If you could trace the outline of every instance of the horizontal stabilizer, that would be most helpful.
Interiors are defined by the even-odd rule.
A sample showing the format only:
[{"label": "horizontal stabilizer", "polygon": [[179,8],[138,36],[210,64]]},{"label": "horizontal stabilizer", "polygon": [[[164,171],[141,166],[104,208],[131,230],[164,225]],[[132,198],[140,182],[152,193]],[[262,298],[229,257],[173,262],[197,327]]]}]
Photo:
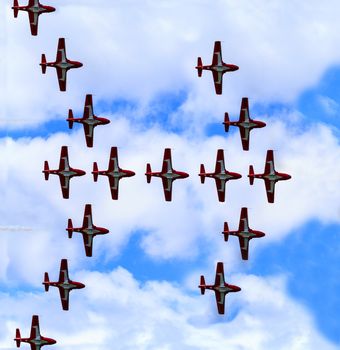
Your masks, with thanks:
[{"label": "horizontal stabilizer", "polygon": [[254,181],[254,170],[252,165],[250,165],[249,168],[249,176],[248,174],[250,185],[253,185]]},{"label": "horizontal stabilizer", "polygon": [[73,228],[72,219],[68,219],[68,228],[67,226],[68,236],[70,238],[72,238]]},{"label": "horizontal stabilizer", "polygon": [[42,54],[41,61],[40,66],[41,64],[42,73],[45,74],[46,72],[46,58],[45,54]]},{"label": "horizontal stabilizer", "polygon": [[224,222],[224,231],[223,229],[224,239],[226,241],[228,241],[229,235],[229,230],[228,223],[226,222]]},{"label": "horizontal stabilizer", "polygon": [[48,161],[45,161],[44,164],[44,172],[43,170],[44,174],[45,180],[48,180],[49,178],[49,168]]},{"label": "horizontal stabilizer", "polygon": [[197,63],[197,67],[196,68],[198,71],[198,76],[201,77],[202,75],[202,61],[201,57],[198,57]]},{"label": "horizontal stabilizer", "polygon": [[47,272],[45,272],[44,277],[44,284],[43,282],[45,289],[46,293],[49,289],[49,276]]},{"label": "horizontal stabilizer", "polygon": [[67,119],[69,127],[69,129],[72,129],[73,127],[73,120],[74,118],[72,109],[69,109],[68,115],[68,119]]},{"label": "horizontal stabilizer", "polygon": [[200,175],[199,173],[200,179],[202,184],[204,184],[205,180],[205,169],[204,164],[201,164],[200,167]]},{"label": "horizontal stabilizer", "polygon": [[201,294],[204,295],[205,293],[206,286],[205,281],[205,279],[203,275],[201,275],[200,278],[200,283],[199,287],[201,291]]},{"label": "horizontal stabilizer", "polygon": [[152,178],[151,173],[152,173],[151,166],[148,162],[147,164],[146,169],[146,174],[145,174],[147,178],[147,183],[150,183],[151,181],[151,176]]},{"label": "horizontal stabilizer", "polygon": [[17,327],[16,332],[16,336],[14,340],[16,341],[16,346],[19,347],[20,347],[21,340],[21,336],[20,331]]},{"label": "horizontal stabilizer", "polygon": [[92,175],[93,173],[94,182],[97,182],[98,178],[98,167],[97,162],[94,162],[93,165],[93,170]]},{"label": "horizontal stabilizer", "polygon": [[18,5],[18,0],[14,0],[12,10],[13,8],[14,14],[15,19],[18,15],[19,10],[18,9],[19,3]]},{"label": "horizontal stabilizer", "polygon": [[229,122],[230,122],[228,113],[226,111],[224,118],[224,123],[223,123],[225,128],[225,132],[228,132],[229,130]]}]

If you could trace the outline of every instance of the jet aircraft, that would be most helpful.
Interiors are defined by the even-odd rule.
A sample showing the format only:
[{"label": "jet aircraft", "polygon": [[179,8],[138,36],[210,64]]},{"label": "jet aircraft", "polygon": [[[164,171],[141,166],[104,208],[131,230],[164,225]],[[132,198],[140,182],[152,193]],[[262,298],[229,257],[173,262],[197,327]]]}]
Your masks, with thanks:
[{"label": "jet aircraft", "polygon": [[118,156],[117,147],[112,147],[109,160],[108,169],[103,171],[98,170],[98,166],[95,161],[93,165],[93,169],[92,174],[96,183],[98,179],[98,175],[102,175],[107,176],[109,180],[109,184],[111,192],[111,196],[113,200],[118,200],[119,182],[121,178],[127,177],[131,177],[135,175],[133,171],[121,169],[118,163]]},{"label": "jet aircraft", "polygon": [[224,228],[223,232],[225,241],[228,241],[228,236],[230,235],[237,236],[239,239],[240,248],[243,261],[244,260],[248,260],[249,245],[249,241],[253,238],[259,238],[265,236],[263,232],[250,229],[249,226],[248,215],[248,211],[244,206],[241,210],[239,225],[238,231],[230,231],[228,227],[228,223],[226,221],[224,224]]},{"label": "jet aircraft", "polygon": [[49,167],[48,161],[44,161],[44,168],[43,172],[46,180],[48,180],[50,174],[54,174],[59,176],[62,193],[63,198],[68,199],[69,197],[69,193],[70,179],[75,176],[82,176],[86,174],[86,172],[82,170],[73,168],[69,166],[68,150],[67,146],[62,146],[60,155],[60,159],[59,168],[55,170],[50,170]]},{"label": "jet aircraft", "polygon": [[35,37],[38,33],[38,23],[39,15],[43,13],[47,13],[54,12],[55,8],[51,6],[49,6],[43,5],[39,3],[39,0],[29,0],[28,5],[26,6],[19,6],[18,0],[14,0],[12,8],[14,12],[14,17],[17,18],[19,10],[20,11],[25,11],[28,13],[29,17],[30,26],[31,34]]},{"label": "jet aircraft", "polygon": [[21,338],[20,331],[17,327],[16,331],[16,335],[14,339],[16,343],[17,347],[20,347],[21,342],[29,343],[31,347],[31,350],[40,350],[41,347],[45,345],[52,345],[56,343],[56,340],[50,338],[44,337],[40,334],[39,319],[38,315],[32,315],[32,320],[30,336],[29,338]]},{"label": "jet aircraft", "polygon": [[45,74],[47,67],[52,67],[56,68],[58,80],[60,91],[66,91],[66,87],[67,75],[68,70],[75,68],[79,68],[83,66],[81,62],[69,60],[66,56],[65,39],[63,38],[59,38],[57,50],[56,61],[54,62],[47,62],[45,54],[42,54],[41,61],[40,65],[42,69],[42,73]]},{"label": "jet aircraft", "polygon": [[267,197],[269,203],[274,203],[274,199],[275,187],[276,182],[283,180],[287,180],[291,178],[291,176],[287,174],[277,172],[274,167],[274,161],[273,150],[268,150],[267,152],[264,173],[262,174],[254,174],[254,170],[251,164],[249,168],[249,173],[248,178],[249,176],[250,185],[253,185],[255,177],[256,178],[265,180],[265,185]]},{"label": "jet aircraft", "polygon": [[146,172],[145,174],[147,178],[147,183],[150,183],[152,176],[156,177],[160,177],[162,180],[163,187],[165,199],[167,201],[172,201],[172,185],[174,180],[186,178],[190,175],[188,173],[182,172],[177,171],[173,169],[172,164],[171,149],[167,147],[164,151],[162,170],[159,172],[152,172],[151,165],[147,162]]},{"label": "jet aircraft", "polygon": [[217,305],[218,313],[223,315],[225,312],[225,297],[227,293],[234,292],[238,292],[242,289],[240,287],[233,285],[225,283],[224,270],[223,263],[218,261],[216,269],[215,283],[212,285],[206,285],[204,276],[201,274],[199,287],[202,295],[205,294],[206,289],[214,291]]},{"label": "jet aircraft", "polygon": [[71,290],[76,289],[81,289],[86,286],[82,283],[73,281],[69,279],[68,270],[68,264],[67,259],[62,259],[60,267],[59,280],[56,282],[49,282],[49,276],[46,271],[44,275],[44,280],[43,284],[46,292],[48,291],[50,286],[57,287],[59,290],[61,302],[63,310],[69,310],[69,294]]},{"label": "jet aircraft", "polygon": [[195,67],[198,71],[198,76],[201,77],[203,70],[209,70],[212,72],[214,81],[215,89],[216,94],[222,94],[222,90],[223,78],[224,73],[238,70],[239,68],[237,65],[224,63],[222,59],[221,45],[221,41],[215,41],[214,48],[212,64],[203,66],[201,57],[198,57],[197,67]]},{"label": "jet aircraft", "polygon": [[251,119],[249,115],[249,109],[248,98],[244,97],[242,99],[240,111],[240,116],[238,121],[229,121],[229,117],[228,113],[225,113],[225,117],[223,123],[225,127],[225,132],[228,132],[230,126],[235,126],[239,127],[240,134],[243,150],[249,151],[249,143],[250,131],[254,128],[261,128],[267,126],[264,122]]},{"label": "jet aircraft", "polygon": [[98,125],[105,125],[111,123],[108,119],[95,116],[93,111],[93,107],[92,94],[86,95],[84,110],[82,118],[74,118],[72,109],[69,109],[68,118],[66,119],[69,125],[69,129],[73,129],[73,124],[74,122],[83,124],[87,147],[93,147],[93,136],[94,128]]},{"label": "jet aircraft", "polygon": [[83,222],[82,227],[74,228],[71,219],[68,219],[68,226],[66,229],[68,232],[68,237],[72,239],[73,232],[77,232],[82,233],[86,256],[91,257],[92,255],[93,242],[93,238],[97,235],[107,234],[110,231],[105,228],[100,227],[93,225],[92,214],[92,209],[91,204],[86,204],[84,214]]},{"label": "jet aircraft", "polygon": [[224,202],[225,198],[226,182],[230,180],[238,179],[242,177],[242,175],[237,173],[232,172],[228,172],[225,168],[224,153],[223,149],[219,149],[217,152],[216,164],[215,168],[215,172],[211,173],[206,173],[205,170],[204,164],[201,164],[200,171],[199,175],[202,183],[204,183],[206,177],[214,178],[216,183],[218,198],[220,202]]}]

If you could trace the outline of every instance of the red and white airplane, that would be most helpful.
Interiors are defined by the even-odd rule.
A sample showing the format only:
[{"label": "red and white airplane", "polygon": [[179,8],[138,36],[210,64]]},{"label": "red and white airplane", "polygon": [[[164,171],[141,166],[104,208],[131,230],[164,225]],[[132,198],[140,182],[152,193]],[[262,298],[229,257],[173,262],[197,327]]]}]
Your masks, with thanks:
[{"label": "red and white airplane", "polygon": [[44,337],[40,334],[39,319],[38,315],[32,315],[32,320],[30,336],[29,338],[21,338],[20,331],[17,327],[16,331],[16,335],[14,339],[16,343],[17,347],[20,347],[21,342],[29,343],[31,347],[31,350],[40,350],[41,347],[45,345],[52,345],[56,343],[56,340],[50,338]]},{"label": "red and white airplane", "polygon": [[68,118],[66,119],[69,125],[69,129],[73,129],[73,124],[74,122],[83,124],[87,147],[93,147],[93,136],[94,128],[98,125],[105,125],[111,123],[108,119],[95,116],[93,111],[93,107],[92,94],[86,95],[84,110],[82,118],[74,118],[72,109],[69,109]]},{"label": "red and white airplane", "polygon": [[162,170],[159,172],[152,172],[151,165],[147,162],[146,171],[147,183],[150,183],[152,177],[160,177],[162,180],[163,187],[165,199],[167,201],[172,201],[172,185],[174,180],[187,178],[190,175],[186,173],[174,170],[172,166],[171,148],[166,148],[164,151]]},{"label": "red and white airplane", "polygon": [[243,261],[244,260],[248,260],[249,245],[249,241],[253,238],[260,238],[265,236],[265,233],[260,231],[249,229],[248,212],[247,208],[243,207],[241,210],[239,225],[238,231],[230,231],[228,227],[228,223],[226,221],[224,224],[224,229],[222,233],[224,236],[224,240],[228,242],[228,236],[230,235],[237,236],[239,239],[240,248]]},{"label": "red and white airplane", "polygon": [[225,198],[226,182],[230,180],[240,179],[242,176],[241,174],[227,171],[225,168],[224,153],[223,149],[219,149],[217,152],[216,164],[215,168],[215,172],[211,173],[206,173],[205,170],[204,164],[201,164],[200,171],[199,175],[202,183],[204,183],[206,177],[214,178],[215,179],[219,202],[224,202]]},{"label": "red and white airplane", "polygon": [[228,284],[225,282],[223,262],[217,262],[215,281],[214,285],[206,285],[204,276],[201,274],[199,287],[202,295],[205,294],[206,289],[214,291],[217,305],[218,313],[223,315],[225,312],[225,297],[227,293],[233,292],[237,292],[242,291],[240,287],[234,285]]},{"label": "red and white airplane", "polygon": [[82,227],[74,228],[71,219],[68,219],[68,226],[66,229],[68,232],[68,237],[72,239],[73,232],[77,232],[82,233],[86,256],[91,257],[92,255],[93,242],[93,238],[97,235],[101,235],[109,233],[108,229],[96,226],[93,224],[92,215],[92,209],[91,204],[86,204],[84,214],[83,222]]},{"label": "red and white airplane", "polygon": [[227,72],[237,71],[239,68],[237,65],[224,63],[222,59],[221,45],[221,41],[215,41],[214,48],[212,63],[211,65],[207,65],[203,66],[201,57],[198,57],[198,62],[196,67],[195,67],[198,71],[198,76],[201,77],[203,70],[209,70],[212,72],[213,76],[216,94],[222,94],[223,74]]},{"label": "red and white airplane", "polygon": [[79,68],[83,66],[81,62],[69,60],[66,56],[65,42],[65,38],[59,38],[57,50],[56,61],[54,62],[47,62],[45,54],[42,54],[41,61],[40,65],[42,69],[42,73],[45,74],[47,67],[52,67],[56,68],[58,80],[60,91],[66,91],[66,87],[67,75],[68,70],[75,68]]},{"label": "red and white airplane", "polygon": [[243,150],[249,150],[249,143],[250,131],[254,128],[261,128],[267,126],[264,122],[251,119],[249,115],[249,109],[248,98],[244,97],[242,100],[240,111],[240,116],[238,121],[229,121],[229,117],[228,113],[225,113],[225,117],[223,123],[225,127],[225,132],[229,132],[229,126],[235,126],[239,127],[241,139]]},{"label": "red and white airplane", "polygon": [[57,287],[59,290],[61,302],[63,310],[69,310],[69,294],[71,290],[76,289],[81,289],[86,286],[82,283],[73,281],[69,279],[68,270],[68,264],[67,259],[62,259],[60,267],[59,280],[56,282],[49,282],[49,276],[46,271],[44,275],[44,280],[43,284],[46,292],[48,291],[50,286]]},{"label": "red and white airplane", "polygon": [[121,178],[127,177],[131,177],[135,175],[135,172],[128,170],[120,169],[118,161],[118,156],[117,147],[111,147],[111,151],[109,160],[108,169],[103,171],[98,170],[98,166],[96,162],[93,163],[93,169],[92,174],[96,183],[98,179],[98,175],[102,175],[107,176],[109,180],[109,184],[111,192],[111,196],[113,200],[117,200],[119,192],[119,182]]},{"label": "red and white airplane", "polygon": [[49,167],[48,161],[44,161],[44,168],[43,172],[46,180],[48,180],[50,174],[58,175],[59,177],[62,193],[63,198],[69,198],[69,194],[70,178],[77,176],[82,176],[86,174],[86,172],[82,170],[73,168],[69,166],[68,150],[67,146],[62,146],[61,150],[60,157],[59,169],[54,170],[50,170]]},{"label": "red and white airplane", "polygon": [[26,6],[19,6],[18,1],[19,0],[14,0],[12,8],[14,12],[14,17],[17,18],[19,10],[20,11],[25,11],[28,13],[29,17],[30,26],[31,34],[35,37],[38,33],[38,23],[39,15],[43,13],[48,13],[53,12],[57,9],[51,6],[47,6],[40,4],[39,0],[29,0],[28,5]]},{"label": "red and white airplane", "polygon": [[254,174],[254,170],[251,164],[249,168],[249,173],[248,178],[249,176],[250,185],[253,185],[255,177],[256,178],[265,180],[265,185],[267,197],[269,203],[274,203],[275,184],[279,181],[291,179],[290,175],[283,173],[277,172],[274,167],[274,161],[273,150],[268,150],[267,152],[264,173],[262,174]]}]

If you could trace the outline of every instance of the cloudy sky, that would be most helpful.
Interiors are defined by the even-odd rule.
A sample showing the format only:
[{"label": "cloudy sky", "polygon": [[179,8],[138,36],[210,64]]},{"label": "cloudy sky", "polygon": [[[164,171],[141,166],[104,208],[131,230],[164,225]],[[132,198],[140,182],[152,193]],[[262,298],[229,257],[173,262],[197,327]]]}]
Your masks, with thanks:
[{"label": "cloudy sky", "polygon": [[[53,349],[104,349],[187,350],[340,349],[339,245],[340,223],[340,147],[339,142],[340,84],[340,5],[338,1],[258,0],[181,0],[51,1],[47,4],[58,8],[55,13],[40,16],[38,37],[31,37],[26,12],[14,19],[10,1],[6,1],[1,12],[0,171],[0,349],[14,348],[13,336],[18,326],[27,337],[33,313],[40,315],[41,333],[58,341]],[[263,171],[266,149],[274,149],[276,170],[292,174],[292,180],[277,184],[275,204],[267,204],[262,180],[250,188],[246,174],[251,163],[258,172]],[[91,174],[93,160],[106,169],[111,146],[118,146],[121,167],[135,171],[137,176],[120,181],[120,200],[112,202],[106,177],[94,183]],[[172,203],[165,203],[160,182],[157,178],[147,185],[144,173],[148,161],[154,170],[160,169],[165,146],[172,148],[174,169],[189,172],[190,178],[175,182]],[[67,93],[59,92],[55,70],[50,68],[44,76],[39,66],[41,53],[54,60],[58,37],[65,37],[68,58],[84,62],[83,68],[69,72]],[[252,131],[249,153],[242,151],[238,130],[232,127],[227,135],[221,125],[225,111],[233,119],[237,119],[242,96],[249,98],[251,116],[266,122],[268,127]],[[226,316],[218,316],[213,293],[201,296],[197,287],[200,275],[204,274],[208,283],[213,282],[217,261],[223,261],[227,282],[240,286],[243,291],[227,296]],[[93,258],[86,258],[79,234],[69,240],[65,231],[68,217],[77,225],[81,225],[85,203],[92,203],[94,223],[110,230],[108,235],[95,238]],[[61,310],[58,292],[53,288],[46,294],[41,284],[44,272],[48,271],[51,279],[57,279],[61,257],[69,259],[70,278],[87,284],[85,289],[71,293],[70,312]],[[65,121],[68,109],[72,108],[76,116],[81,116],[87,93],[93,94],[95,114],[111,119],[110,125],[95,128],[94,149],[86,148],[82,126],[76,124],[71,132]],[[249,208],[250,227],[266,232],[266,237],[250,242],[250,261],[241,261],[238,243],[232,236],[226,244],[221,233],[224,221],[228,221],[230,229],[237,229],[241,206]],[[218,203],[214,181],[207,180],[202,186],[197,175],[202,162],[208,171],[215,167],[216,150],[225,149],[227,169],[242,174],[242,179],[227,184],[226,203]],[[200,79],[194,67],[199,55],[205,64],[211,63],[214,40],[222,40],[223,61],[241,66],[237,72],[225,75],[223,96],[215,95],[211,74],[205,71]],[[58,179],[53,175],[46,183],[41,172],[44,160],[48,160],[52,169],[58,166],[61,145],[68,145],[71,166],[85,170],[88,175],[71,180],[70,200],[62,199]]]}]

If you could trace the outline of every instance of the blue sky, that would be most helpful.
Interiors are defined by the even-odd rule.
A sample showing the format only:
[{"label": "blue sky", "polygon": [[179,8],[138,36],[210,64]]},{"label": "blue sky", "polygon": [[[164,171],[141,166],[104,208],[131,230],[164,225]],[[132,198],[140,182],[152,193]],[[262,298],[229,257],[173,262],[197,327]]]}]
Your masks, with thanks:
[{"label": "blue sky", "polygon": [[[12,348],[14,328],[20,327],[26,336],[32,314],[40,313],[42,334],[58,338],[57,348],[103,349],[114,343],[118,349],[214,349],[220,347],[231,349],[340,349],[340,311],[337,237],[340,233],[339,178],[340,57],[335,47],[340,31],[335,9],[340,5],[334,0],[326,7],[313,0],[307,5],[293,1],[268,3],[263,0],[253,2],[228,0],[216,2],[215,6],[204,0],[196,3],[133,1],[111,4],[81,0],[74,4],[61,0],[55,14],[40,16],[39,37],[29,36],[27,15],[20,13],[16,21],[7,4],[4,25],[6,37],[1,39],[6,75],[1,83],[0,166],[3,170],[0,180],[2,191],[0,257],[0,301],[5,307],[0,312],[0,318],[5,326],[0,333],[0,349]],[[84,62],[84,68],[69,73],[67,93],[59,93],[54,69],[42,76],[38,64],[41,52],[53,57],[60,36],[66,37],[67,57]],[[56,290],[45,293],[41,287],[43,271],[57,277],[61,258],[68,258],[71,277],[86,284],[86,289],[72,293],[70,312],[62,313]],[[251,188],[246,177],[249,164],[262,171],[267,149],[274,149],[277,170],[292,174],[292,181],[277,184],[275,205],[266,204],[264,185],[259,181]],[[94,238],[94,258],[85,258],[80,236],[67,240],[65,229],[68,217],[81,223],[85,203],[92,203],[95,224],[109,228],[110,235]],[[48,159],[51,167],[58,165],[61,145],[68,145],[71,165],[88,171],[84,178],[72,180],[70,200],[62,200],[57,178],[45,182],[41,173],[43,161]],[[160,168],[164,147],[173,148],[173,168],[189,172],[190,178],[174,183],[173,203],[164,203],[160,180],[147,185],[144,174],[147,161],[155,171]],[[212,292],[201,296],[197,287],[199,275],[204,274],[208,283],[214,281],[216,261],[224,261],[227,281],[242,287],[242,292],[227,296],[227,316],[218,317]],[[217,148],[225,149],[227,170],[242,172],[243,178],[227,186],[227,203],[218,203],[214,182],[199,183],[199,164],[204,162],[207,170],[214,167]],[[107,180],[101,178],[95,185],[90,174],[93,161],[106,168],[111,146],[118,146],[120,167],[136,171],[136,177],[121,181],[119,201],[111,201]],[[198,78],[194,67],[198,55],[210,63],[214,40],[222,40],[223,61],[240,65],[240,71],[225,75],[223,96],[215,95],[210,71]],[[86,150],[82,127],[76,124],[71,132],[65,120],[69,108],[81,116],[86,93],[93,93],[95,114],[111,119],[111,125],[95,128],[95,148]],[[250,261],[241,262],[238,242],[232,239],[225,243],[220,233],[226,220],[231,229],[237,228],[241,206],[249,207],[250,227],[264,231],[267,237],[250,242]],[[222,124],[224,113],[228,110],[231,120],[237,120],[241,99],[249,96],[251,117],[266,121],[268,127],[252,131],[249,152],[242,152],[238,130],[232,127],[227,135]]]}]

